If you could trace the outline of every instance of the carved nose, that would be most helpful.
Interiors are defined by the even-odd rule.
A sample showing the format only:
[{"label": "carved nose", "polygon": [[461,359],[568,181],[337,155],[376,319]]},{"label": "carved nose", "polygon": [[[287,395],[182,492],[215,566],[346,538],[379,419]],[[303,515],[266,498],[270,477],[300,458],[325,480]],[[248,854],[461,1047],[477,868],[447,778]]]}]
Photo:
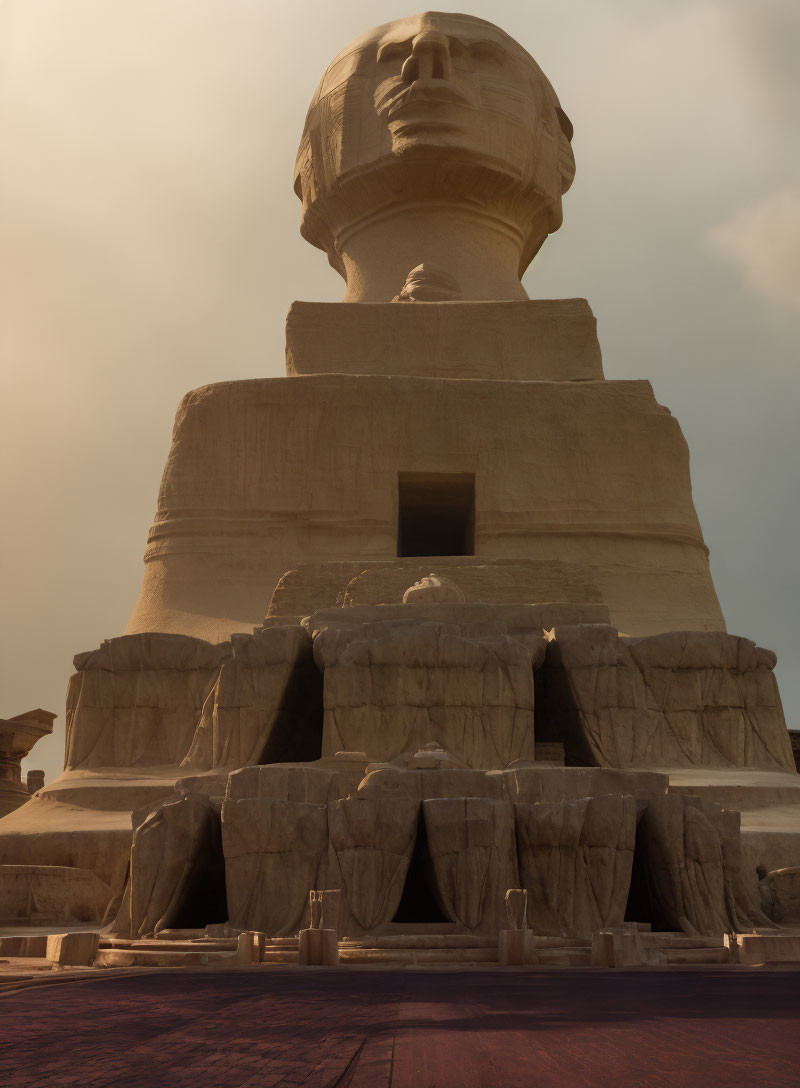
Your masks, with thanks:
[{"label": "carved nose", "polygon": [[434,31],[425,31],[414,39],[411,54],[404,63],[401,74],[404,81],[410,84],[419,79],[450,79],[451,71],[449,44],[447,37]]}]

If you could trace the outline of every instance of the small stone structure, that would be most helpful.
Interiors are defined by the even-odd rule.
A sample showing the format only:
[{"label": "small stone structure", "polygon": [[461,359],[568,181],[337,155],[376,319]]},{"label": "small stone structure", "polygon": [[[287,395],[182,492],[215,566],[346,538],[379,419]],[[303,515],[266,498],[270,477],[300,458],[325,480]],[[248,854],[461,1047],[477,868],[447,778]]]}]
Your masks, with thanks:
[{"label": "small stone structure", "polygon": [[[725,630],[692,497],[686,441],[645,380],[605,380],[594,318],[586,300],[530,301],[519,278],[562,217],[562,198],[573,181],[572,125],[531,55],[497,27],[467,15],[428,13],[381,26],[357,39],[327,68],[308,112],[294,173],[305,239],[324,251],[347,285],[343,303],[294,303],[287,319],[286,378],[222,383],[191,391],[180,406],[147,550],[142,590],[125,634],[77,656],[68,692],[65,773],[47,786],[31,778],[31,799],[20,782],[19,758],[53,718],[30,715],[0,723],[5,765],[0,827],[0,906],[30,922],[105,911],[103,943],[68,954],[104,965],[288,959],[304,963],[489,961],[624,966],[793,957],[799,941],[786,928],[800,923],[800,788],[769,651]],[[68,942],[54,941],[52,959],[62,962]],[[206,934],[202,952],[180,938]]]},{"label": "small stone structure", "polygon": [[57,715],[37,708],[9,719],[0,719],[0,818],[24,804],[29,796],[44,786],[44,772],[36,770],[28,771],[26,785],[22,783],[21,762],[41,738],[52,733],[53,723]]}]

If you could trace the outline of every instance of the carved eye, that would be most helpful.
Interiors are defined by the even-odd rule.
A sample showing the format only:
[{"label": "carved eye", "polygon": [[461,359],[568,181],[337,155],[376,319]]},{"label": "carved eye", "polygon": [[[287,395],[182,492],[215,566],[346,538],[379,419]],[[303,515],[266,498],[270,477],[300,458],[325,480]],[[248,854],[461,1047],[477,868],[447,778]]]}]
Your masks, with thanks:
[{"label": "carved eye", "polygon": [[385,63],[393,61],[404,61],[411,53],[412,49],[410,41],[398,43],[397,42],[384,44],[378,51],[377,59],[379,63]]},{"label": "carved eye", "polygon": [[479,63],[499,65],[503,62],[503,51],[498,47],[488,42],[477,42],[469,45],[469,54],[472,59]]}]

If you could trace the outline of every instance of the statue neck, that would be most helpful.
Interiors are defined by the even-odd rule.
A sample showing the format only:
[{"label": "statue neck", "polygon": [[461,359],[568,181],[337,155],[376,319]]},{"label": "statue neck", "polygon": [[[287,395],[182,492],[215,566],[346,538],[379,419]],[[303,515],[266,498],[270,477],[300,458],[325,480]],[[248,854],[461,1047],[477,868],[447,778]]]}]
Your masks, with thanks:
[{"label": "statue neck", "polygon": [[518,273],[523,239],[514,227],[480,209],[450,204],[435,205],[427,202],[423,205],[406,204],[394,206],[387,212],[375,214],[343,230],[336,241],[345,268],[347,287],[344,302],[389,302],[401,291],[409,271],[422,263],[430,262],[449,273],[458,283],[464,300],[526,300],[528,296],[521,283]]}]

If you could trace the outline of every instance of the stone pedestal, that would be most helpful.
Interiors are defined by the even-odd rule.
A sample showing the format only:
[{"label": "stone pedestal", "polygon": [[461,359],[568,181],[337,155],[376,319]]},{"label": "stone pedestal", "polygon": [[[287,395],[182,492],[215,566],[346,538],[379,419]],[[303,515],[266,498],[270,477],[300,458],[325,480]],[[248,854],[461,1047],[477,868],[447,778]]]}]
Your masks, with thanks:
[{"label": "stone pedestal", "polygon": [[299,934],[299,964],[310,966],[338,966],[339,960],[338,943],[336,931],[331,929],[302,929]]}]

